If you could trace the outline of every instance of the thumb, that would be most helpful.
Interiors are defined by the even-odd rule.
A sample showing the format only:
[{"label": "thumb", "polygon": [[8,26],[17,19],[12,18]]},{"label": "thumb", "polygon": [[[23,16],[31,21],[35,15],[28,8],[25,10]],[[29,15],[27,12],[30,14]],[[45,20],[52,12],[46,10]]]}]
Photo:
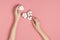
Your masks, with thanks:
[{"label": "thumb", "polygon": [[39,24],[39,22],[38,18],[37,18],[33,16],[32,19],[32,21],[31,22],[33,26],[38,26]]},{"label": "thumb", "polygon": [[19,14],[19,10],[20,12],[19,7],[21,6],[17,6],[15,9],[15,14]]}]

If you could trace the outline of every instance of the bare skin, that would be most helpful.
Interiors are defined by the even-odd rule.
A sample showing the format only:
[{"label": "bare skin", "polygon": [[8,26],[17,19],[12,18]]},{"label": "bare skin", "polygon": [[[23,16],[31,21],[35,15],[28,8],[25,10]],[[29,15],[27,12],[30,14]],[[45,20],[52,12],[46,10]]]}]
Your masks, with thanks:
[{"label": "bare skin", "polygon": [[[14,12],[15,14],[15,21],[13,25],[13,27],[10,34],[9,39],[10,40],[15,40],[16,32],[16,30],[20,17],[21,16],[19,11],[21,10],[17,9],[20,7],[18,6],[17,6]],[[48,36],[46,34],[42,29],[40,25],[39,20],[35,17],[33,17],[32,21],[31,21],[34,27],[40,35],[41,36],[43,40],[50,40]]]},{"label": "bare skin", "polygon": [[50,40],[50,39],[46,33],[45,33],[41,27],[39,20],[35,17],[33,17],[32,22],[33,25],[36,30],[39,34],[41,36],[42,40]]},{"label": "bare skin", "polygon": [[15,40],[16,32],[17,26],[20,18],[20,14],[18,8],[20,7],[18,6],[17,6],[14,12],[15,16],[15,20],[11,31],[9,38],[9,40]]}]

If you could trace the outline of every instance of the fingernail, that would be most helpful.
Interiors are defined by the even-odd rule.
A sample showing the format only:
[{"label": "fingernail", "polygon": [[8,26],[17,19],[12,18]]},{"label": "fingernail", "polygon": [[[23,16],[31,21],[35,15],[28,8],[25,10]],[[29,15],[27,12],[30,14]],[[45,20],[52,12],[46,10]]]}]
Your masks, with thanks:
[{"label": "fingernail", "polygon": [[25,9],[24,8],[21,4],[19,7],[19,11],[20,9],[21,11]]}]

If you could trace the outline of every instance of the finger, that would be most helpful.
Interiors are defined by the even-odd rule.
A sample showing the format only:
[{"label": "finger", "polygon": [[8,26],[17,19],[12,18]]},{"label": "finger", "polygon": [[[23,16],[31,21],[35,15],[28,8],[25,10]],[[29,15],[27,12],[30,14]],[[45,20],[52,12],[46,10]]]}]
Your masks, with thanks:
[{"label": "finger", "polygon": [[15,10],[15,14],[19,14],[19,6],[17,6]]},{"label": "finger", "polygon": [[33,20],[36,20],[34,21],[39,22],[39,19],[38,18],[33,16],[33,18],[32,16]]},{"label": "finger", "polygon": [[32,22],[35,26],[39,24],[39,22],[38,18],[33,16],[32,18]]},{"label": "finger", "polygon": [[33,25],[36,25],[36,17],[33,16],[31,21]]},{"label": "finger", "polygon": [[34,27],[36,25],[32,19],[31,22]]},{"label": "finger", "polygon": [[36,22],[37,21],[37,17],[32,16],[32,21]]}]

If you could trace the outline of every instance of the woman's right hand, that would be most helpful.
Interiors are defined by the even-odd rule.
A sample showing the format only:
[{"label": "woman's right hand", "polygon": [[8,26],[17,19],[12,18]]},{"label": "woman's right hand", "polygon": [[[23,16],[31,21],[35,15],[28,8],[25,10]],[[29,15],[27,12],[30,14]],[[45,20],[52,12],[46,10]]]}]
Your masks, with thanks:
[{"label": "woman's right hand", "polygon": [[33,16],[32,19],[32,21],[31,21],[35,29],[40,30],[41,28],[40,23],[38,19],[39,18],[37,18]]},{"label": "woman's right hand", "polygon": [[41,26],[38,19],[36,17],[32,17],[32,23],[34,27],[40,35],[41,36],[43,40],[51,40],[48,36],[43,30],[41,27]]}]

